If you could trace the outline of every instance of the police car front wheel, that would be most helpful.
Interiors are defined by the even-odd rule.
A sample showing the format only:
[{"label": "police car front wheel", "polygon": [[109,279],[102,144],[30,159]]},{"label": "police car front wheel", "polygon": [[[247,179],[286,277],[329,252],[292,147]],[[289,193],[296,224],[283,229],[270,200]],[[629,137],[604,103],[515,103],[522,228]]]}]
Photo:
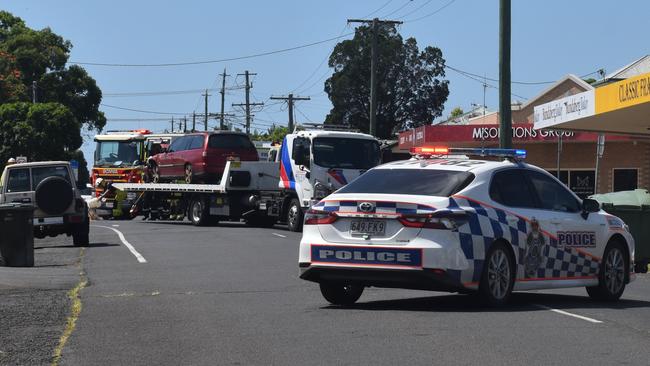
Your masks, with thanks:
[{"label": "police car front wheel", "polygon": [[359,299],[363,292],[364,286],[338,283],[323,282],[320,285],[320,289],[323,296],[327,301],[335,305],[352,305]]},{"label": "police car front wheel", "polygon": [[620,299],[625,288],[625,277],[628,266],[623,246],[620,242],[614,241],[607,246],[601,265],[599,276],[598,275],[599,283],[597,286],[586,288],[589,296],[597,300],[612,301]]}]

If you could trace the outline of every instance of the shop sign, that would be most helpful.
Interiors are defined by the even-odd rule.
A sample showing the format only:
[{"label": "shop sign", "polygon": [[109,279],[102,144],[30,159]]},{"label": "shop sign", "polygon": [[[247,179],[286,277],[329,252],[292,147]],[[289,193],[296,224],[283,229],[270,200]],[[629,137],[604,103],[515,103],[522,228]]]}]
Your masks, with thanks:
[{"label": "shop sign", "polygon": [[596,114],[604,113],[648,102],[650,102],[650,73],[630,78],[597,88],[595,92],[596,98]]},{"label": "shop sign", "polygon": [[569,184],[569,188],[581,198],[585,198],[591,195],[595,194],[595,171],[591,170],[587,171],[580,171],[574,170],[570,172]]},{"label": "shop sign", "polygon": [[545,128],[559,125],[566,122],[585,117],[594,115],[596,110],[595,101],[596,100],[594,90],[587,91],[559,99],[540,105],[534,107],[534,123],[535,129]]}]

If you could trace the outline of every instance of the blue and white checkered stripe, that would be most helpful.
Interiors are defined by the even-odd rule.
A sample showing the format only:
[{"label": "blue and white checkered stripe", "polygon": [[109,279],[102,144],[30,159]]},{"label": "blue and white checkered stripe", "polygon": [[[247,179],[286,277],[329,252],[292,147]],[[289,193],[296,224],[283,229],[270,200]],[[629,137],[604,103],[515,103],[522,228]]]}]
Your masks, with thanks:
[{"label": "blue and white checkered stripe", "polygon": [[[364,213],[387,214],[426,214],[434,212],[436,209],[430,206],[413,203],[378,201],[321,201],[312,207],[315,209],[331,212]],[[362,202],[372,202],[375,206],[375,210],[371,212],[364,212],[358,209],[358,205]]]},{"label": "blue and white checkered stripe", "polygon": [[[526,244],[529,231],[529,225],[525,219],[511,214],[499,209],[487,206],[466,198],[454,197],[450,199],[449,208],[461,208],[469,214],[469,223],[458,228],[458,235],[461,248],[470,264],[468,269],[461,271],[449,270],[450,274],[469,287],[476,287],[480,280],[486,255],[495,239],[503,238],[510,243],[517,257],[517,280],[525,280],[524,271],[524,258],[526,254]],[[557,241],[544,232],[546,240],[542,254],[543,260],[537,271],[537,279],[565,278],[574,277],[593,276],[598,273],[599,262],[585,254],[573,248],[566,249],[557,247]]]}]

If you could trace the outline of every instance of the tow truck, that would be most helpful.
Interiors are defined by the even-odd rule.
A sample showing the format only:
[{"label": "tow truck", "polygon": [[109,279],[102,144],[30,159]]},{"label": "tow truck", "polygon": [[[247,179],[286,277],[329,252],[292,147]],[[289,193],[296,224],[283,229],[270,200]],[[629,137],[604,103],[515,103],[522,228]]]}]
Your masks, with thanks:
[{"label": "tow truck", "polygon": [[305,211],[323,198],[356,178],[367,170],[379,164],[381,155],[378,141],[373,137],[364,133],[317,128],[294,131],[285,137],[275,161],[244,162],[238,161],[228,161],[218,184],[131,183],[123,182],[112,184],[112,187],[138,198],[130,211],[132,215],[141,214],[150,219],[189,218],[194,225],[207,225],[226,220],[243,220],[251,226],[268,227],[278,222],[286,222],[290,231],[301,231]]}]

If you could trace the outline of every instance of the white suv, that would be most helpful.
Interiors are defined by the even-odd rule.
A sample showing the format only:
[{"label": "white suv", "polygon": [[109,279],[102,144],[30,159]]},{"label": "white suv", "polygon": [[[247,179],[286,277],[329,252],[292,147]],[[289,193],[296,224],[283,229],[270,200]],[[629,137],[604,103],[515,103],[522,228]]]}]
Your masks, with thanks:
[{"label": "white suv", "polygon": [[78,189],[69,163],[64,161],[47,161],[16,164],[6,166],[0,178],[0,203],[17,203],[33,205],[35,207],[34,214],[34,237],[39,238],[64,234],[73,237],[73,245],[78,246],[84,246],[89,244],[89,227],[88,208]]},{"label": "white suv", "polygon": [[[590,297],[608,300],[619,299],[626,285],[634,279],[634,241],[623,221],[600,210],[597,202],[589,199],[581,200],[554,177],[540,168],[521,162],[526,152],[522,150],[479,149],[414,148],[414,159],[389,163],[372,169],[314,206],[305,216],[303,236],[300,244],[299,263],[302,279],[317,282],[325,299],[334,304],[351,304],[358,300],[364,288],[369,286],[459,292],[479,291],[490,304],[501,304],[507,301],[512,291],[548,288],[585,286]],[[491,161],[480,157],[489,155],[507,158],[501,161]]]}]

